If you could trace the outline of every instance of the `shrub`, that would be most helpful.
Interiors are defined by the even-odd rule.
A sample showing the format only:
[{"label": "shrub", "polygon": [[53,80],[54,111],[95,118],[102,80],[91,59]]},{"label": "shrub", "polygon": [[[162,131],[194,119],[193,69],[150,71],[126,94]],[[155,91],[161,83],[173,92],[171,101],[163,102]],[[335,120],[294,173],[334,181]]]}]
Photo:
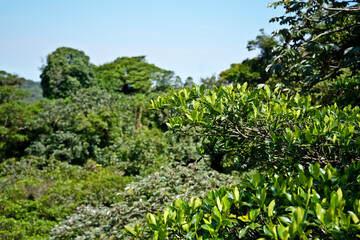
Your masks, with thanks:
[{"label": "shrub", "polygon": [[110,239],[131,239],[132,237],[124,235],[123,225],[137,223],[145,227],[145,217],[147,212],[157,213],[157,209],[163,210],[163,207],[170,204],[178,197],[189,200],[196,195],[201,196],[211,189],[226,185],[233,184],[238,181],[237,178],[219,173],[210,169],[202,160],[196,164],[192,164],[188,166],[174,165],[160,167],[156,172],[144,177],[138,176],[132,182],[127,185],[125,189],[118,194],[121,200],[110,207],[101,206],[97,207],[85,206],[83,205],[78,207],[75,213],[66,218],[62,223],[53,228],[51,233],[52,239],[75,239],[73,238],[86,239],[103,238]]},{"label": "shrub", "polygon": [[139,225],[125,227],[128,234],[140,239],[147,239],[149,231],[153,239],[237,239],[241,238],[252,239],[354,239],[360,236],[360,174],[360,163],[357,162],[344,169],[333,168],[330,164],[321,169],[319,163],[311,164],[306,169],[301,165],[297,165],[297,169],[289,170],[283,175],[279,175],[273,172],[264,176],[258,173],[253,175],[239,185],[210,191],[204,198],[193,198],[189,201],[178,199],[162,212],[154,213],[148,213],[146,218],[147,228],[141,229]]},{"label": "shrub", "polygon": [[296,163],[308,164],[318,162],[323,166],[329,163],[338,166],[346,166],[353,160],[359,160],[360,146],[359,130],[360,108],[348,106],[342,109],[338,108],[336,104],[328,106],[312,105],[310,96],[301,96],[297,94],[293,96],[287,95],[277,88],[272,91],[267,85],[257,89],[248,89],[246,83],[242,85],[230,85],[208,90],[203,86],[183,89],[179,91],[174,91],[167,96],[159,98],[152,102],[154,109],[169,109],[171,114],[168,120],[168,126],[175,132],[182,134],[189,134],[189,129],[195,129],[195,134],[202,138],[202,144],[198,151],[203,154],[210,154],[213,168],[223,172],[222,159],[225,154],[233,159],[232,169],[243,168],[251,168],[259,166],[269,167],[282,165],[291,166]]}]

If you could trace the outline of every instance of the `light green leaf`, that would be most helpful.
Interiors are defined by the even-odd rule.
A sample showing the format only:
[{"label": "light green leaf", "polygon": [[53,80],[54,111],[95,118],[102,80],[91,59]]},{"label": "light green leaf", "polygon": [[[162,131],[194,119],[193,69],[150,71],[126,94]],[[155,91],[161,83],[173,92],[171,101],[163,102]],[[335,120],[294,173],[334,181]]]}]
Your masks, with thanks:
[{"label": "light green leaf", "polygon": [[221,213],[223,206],[222,205],[219,197],[217,197],[216,200],[217,206]]},{"label": "light green leaf", "polygon": [[357,224],[359,223],[359,219],[358,216],[354,213],[355,212],[349,211],[349,213],[354,223]]},{"label": "light green leaf", "polygon": [[273,199],[270,203],[268,207],[268,216],[271,217],[273,216],[273,213],[275,205],[275,199]]},{"label": "light green leaf", "polygon": [[238,202],[240,198],[240,196],[239,191],[237,187],[235,187],[234,192],[234,198],[235,202]]},{"label": "light green leaf", "polygon": [[138,237],[138,235],[134,229],[135,228],[133,228],[129,226],[124,226],[125,230],[125,231],[129,233],[135,237]]},{"label": "light green leaf", "polygon": [[166,225],[168,214],[169,216],[169,209],[166,209],[164,213],[164,222]]},{"label": "light green leaf", "polygon": [[156,219],[154,215],[150,213],[148,213],[147,216],[148,223],[155,225],[156,225]]},{"label": "light green leaf", "polygon": [[194,210],[195,210],[199,207],[201,206],[202,202],[197,196],[196,199],[194,203]]},{"label": "light green leaf", "polygon": [[249,226],[246,226],[246,227],[240,230],[238,234],[238,236],[239,238],[243,238],[245,236],[249,229]]},{"label": "light green leaf", "polygon": [[271,93],[270,89],[268,85],[265,85],[266,96],[270,99],[271,95]]}]

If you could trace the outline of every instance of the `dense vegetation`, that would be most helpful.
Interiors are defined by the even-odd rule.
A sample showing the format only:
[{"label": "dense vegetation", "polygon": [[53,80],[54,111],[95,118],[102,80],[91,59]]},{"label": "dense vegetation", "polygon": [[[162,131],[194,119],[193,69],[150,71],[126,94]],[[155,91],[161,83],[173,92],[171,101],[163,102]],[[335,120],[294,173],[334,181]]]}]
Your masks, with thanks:
[{"label": "dense vegetation", "polygon": [[248,43],[248,50],[261,49],[258,57],[233,64],[219,75],[201,79],[202,86],[195,86],[191,77],[183,81],[172,71],[163,69],[147,62],[145,56],[120,57],[111,62],[98,66],[91,64],[89,56],[76,49],[61,47],[48,55],[46,64],[42,68],[41,85],[12,74],[0,70],[0,239],[311,239],[355,239],[360,237],[360,82],[359,1],[327,1],[317,0],[312,1],[277,1],[270,6],[286,8],[285,15],[271,19],[291,27],[276,32],[272,37],[261,30],[259,35]]}]

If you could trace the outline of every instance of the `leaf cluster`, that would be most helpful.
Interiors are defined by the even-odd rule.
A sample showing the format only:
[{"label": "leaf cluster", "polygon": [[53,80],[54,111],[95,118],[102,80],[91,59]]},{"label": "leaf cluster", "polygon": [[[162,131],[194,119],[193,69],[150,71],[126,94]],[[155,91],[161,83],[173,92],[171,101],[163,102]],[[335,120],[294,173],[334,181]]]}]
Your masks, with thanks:
[{"label": "leaf cluster", "polygon": [[41,80],[41,85],[44,97],[49,98],[63,98],[68,96],[81,88],[87,88],[96,85],[94,66],[89,61],[89,57],[83,52],[75,49],[64,47],[60,47],[47,56],[47,64],[42,68],[42,72],[40,76]]},{"label": "leaf cluster", "polygon": [[112,62],[95,67],[95,72],[99,87],[110,92],[121,92],[125,94],[138,93],[160,92],[169,90],[173,87],[184,87],[180,77],[175,75],[173,71],[165,70],[147,62],[144,56],[138,56],[136,57],[122,57],[118,58]]},{"label": "leaf cluster", "polygon": [[313,86],[322,81],[336,79],[341,73],[344,68],[350,69],[352,76],[356,75],[359,71],[359,56],[360,52],[359,41],[360,28],[359,15],[360,10],[358,1],[347,1],[310,0],[306,1],[281,1],[273,2],[268,6],[277,7],[282,6],[285,10],[285,14],[279,17],[275,17],[270,20],[272,22],[276,21],[289,27],[275,31],[275,34],[281,36],[284,40],[283,45],[278,47],[279,53],[270,67],[276,74],[282,78],[283,82],[300,82],[305,90],[311,89]]},{"label": "leaf cluster", "polygon": [[162,212],[155,213],[148,213],[146,218],[147,228],[142,230],[139,225],[124,227],[129,234],[141,240],[143,232],[150,231],[153,239],[248,239],[354,239],[359,236],[360,228],[359,175],[360,163],[352,163],[348,168],[336,169],[329,164],[323,168],[317,163],[306,168],[299,164],[296,169],[286,171],[285,175],[279,175],[273,172],[269,172],[265,175],[257,173],[253,175],[239,185],[210,191],[204,198],[193,198],[189,201],[178,199]]},{"label": "leaf cluster", "polygon": [[[326,106],[312,105],[310,96],[302,96],[298,94],[291,96],[285,94],[278,88],[272,91],[268,86],[256,89],[248,89],[247,84],[223,86],[210,91],[202,87],[187,88],[179,91],[174,91],[168,96],[159,98],[152,102],[154,108],[161,109],[171,109],[172,115],[169,119],[168,125],[174,132],[187,133],[189,129],[194,128],[196,134],[200,135],[203,140],[198,152],[206,154],[230,154],[234,160],[233,169],[237,166],[247,167],[264,166],[270,167],[284,165],[291,166],[298,161],[305,164],[318,162],[324,165],[330,163],[337,165],[348,165],[353,159],[358,161],[359,151],[359,107],[354,108],[350,106],[340,109],[335,105]],[[217,163],[222,159],[214,159]]]}]

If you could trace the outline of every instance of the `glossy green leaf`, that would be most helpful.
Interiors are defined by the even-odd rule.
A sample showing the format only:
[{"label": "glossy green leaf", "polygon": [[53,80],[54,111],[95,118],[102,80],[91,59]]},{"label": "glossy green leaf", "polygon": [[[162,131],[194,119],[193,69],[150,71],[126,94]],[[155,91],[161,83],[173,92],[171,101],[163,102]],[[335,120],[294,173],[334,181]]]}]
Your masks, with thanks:
[{"label": "glossy green leaf", "polygon": [[273,215],[274,208],[276,203],[275,204],[275,199],[273,199],[270,203],[268,207],[268,216],[270,217],[274,216]]}]

